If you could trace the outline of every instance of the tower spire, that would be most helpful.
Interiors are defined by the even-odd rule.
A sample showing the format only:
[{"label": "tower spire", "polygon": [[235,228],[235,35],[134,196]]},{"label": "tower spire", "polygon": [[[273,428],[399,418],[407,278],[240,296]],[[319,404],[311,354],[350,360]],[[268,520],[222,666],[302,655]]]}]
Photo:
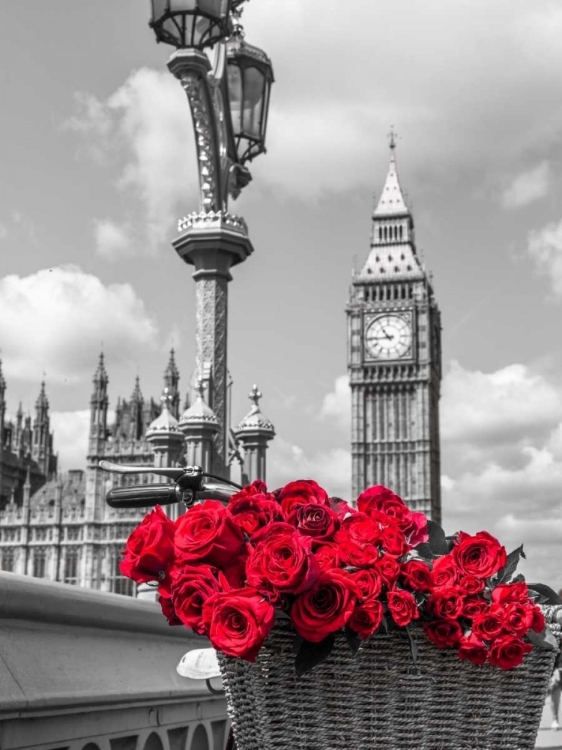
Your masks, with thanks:
[{"label": "tower spire", "polygon": [[376,207],[373,214],[373,218],[392,218],[398,216],[409,216],[410,212],[407,206],[400,184],[397,170],[395,153],[396,149],[397,134],[393,125],[388,135],[390,151],[390,160],[387,174],[383,189]]}]

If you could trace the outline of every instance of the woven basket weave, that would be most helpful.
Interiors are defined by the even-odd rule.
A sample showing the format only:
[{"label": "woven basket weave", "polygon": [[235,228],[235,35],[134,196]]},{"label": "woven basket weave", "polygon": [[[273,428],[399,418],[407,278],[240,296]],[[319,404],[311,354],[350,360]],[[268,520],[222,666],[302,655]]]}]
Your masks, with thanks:
[{"label": "woven basket weave", "polygon": [[397,632],[371,638],[353,658],[343,636],[338,635],[335,647],[327,660],[299,679],[294,672],[293,634],[288,622],[279,621],[253,664],[219,654],[222,677],[238,750],[474,750],[525,750],[534,748],[555,652],[536,648],[527,656],[523,665],[509,672],[488,666],[478,667],[459,659],[455,649],[437,649],[426,637],[421,628],[412,628],[412,637],[418,643],[420,675],[412,674],[409,644]]}]

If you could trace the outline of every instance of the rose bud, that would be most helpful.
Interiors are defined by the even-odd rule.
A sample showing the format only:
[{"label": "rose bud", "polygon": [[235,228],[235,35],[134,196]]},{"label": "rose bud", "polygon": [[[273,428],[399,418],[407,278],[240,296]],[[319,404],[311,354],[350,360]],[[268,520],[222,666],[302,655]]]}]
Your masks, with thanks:
[{"label": "rose bud", "polygon": [[236,525],[228,510],[219,501],[207,500],[203,503],[192,507],[176,521],[175,545],[177,558],[183,563],[203,562],[220,567],[227,565],[240,551],[244,543],[243,531]]},{"label": "rose bud", "polygon": [[458,654],[459,658],[467,660],[476,665],[482,665],[487,661],[488,655],[488,650],[485,644],[473,634],[469,636],[463,636],[460,641]]},{"label": "rose bud", "polygon": [[460,642],[462,635],[462,630],[460,624],[455,620],[448,619],[444,620],[434,620],[428,623],[423,623],[422,626],[428,638],[439,648],[445,648],[455,646]]},{"label": "rose bud", "polygon": [[122,574],[139,583],[143,583],[158,580],[162,573],[166,573],[169,567],[174,562],[174,542],[175,526],[160,506],[156,506],[133,531],[127,541],[120,567]]},{"label": "rose bud", "polygon": [[420,614],[415,600],[412,594],[407,591],[399,589],[392,589],[387,594],[388,609],[394,621],[400,628],[408,625],[412,620],[420,618]]},{"label": "rose bud", "polygon": [[502,635],[491,643],[489,654],[489,661],[492,666],[496,666],[508,671],[518,666],[523,662],[524,656],[532,650],[532,645],[513,635]]}]

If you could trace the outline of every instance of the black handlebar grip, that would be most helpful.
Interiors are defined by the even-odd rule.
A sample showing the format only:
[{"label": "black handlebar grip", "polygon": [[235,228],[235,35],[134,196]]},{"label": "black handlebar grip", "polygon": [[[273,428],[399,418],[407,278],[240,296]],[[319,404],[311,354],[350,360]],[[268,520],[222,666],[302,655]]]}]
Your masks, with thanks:
[{"label": "black handlebar grip", "polygon": [[181,489],[177,488],[175,484],[152,484],[121,488],[116,488],[109,491],[106,496],[106,501],[109,506],[113,508],[143,508],[180,502],[182,498],[182,494]]}]

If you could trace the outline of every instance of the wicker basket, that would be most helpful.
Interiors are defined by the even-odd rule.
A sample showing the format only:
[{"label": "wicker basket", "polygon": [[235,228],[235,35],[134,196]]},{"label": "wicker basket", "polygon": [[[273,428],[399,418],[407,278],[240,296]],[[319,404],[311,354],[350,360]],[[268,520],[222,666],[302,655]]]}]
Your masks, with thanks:
[{"label": "wicker basket", "polygon": [[254,665],[219,654],[219,661],[238,750],[473,750],[521,750],[534,748],[555,652],[534,647],[522,666],[510,671],[487,666],[478,667],[459,659],[455,649],[437,649],[419,628],[411,629],[419,649],[420,675],[412,674],[409,644],[397,633],[371,638],[353,658],[343,636],[339,637],[328,660],[298,679],[294,672],[293,636],[288,622],[280,621],[274,628]]}]

